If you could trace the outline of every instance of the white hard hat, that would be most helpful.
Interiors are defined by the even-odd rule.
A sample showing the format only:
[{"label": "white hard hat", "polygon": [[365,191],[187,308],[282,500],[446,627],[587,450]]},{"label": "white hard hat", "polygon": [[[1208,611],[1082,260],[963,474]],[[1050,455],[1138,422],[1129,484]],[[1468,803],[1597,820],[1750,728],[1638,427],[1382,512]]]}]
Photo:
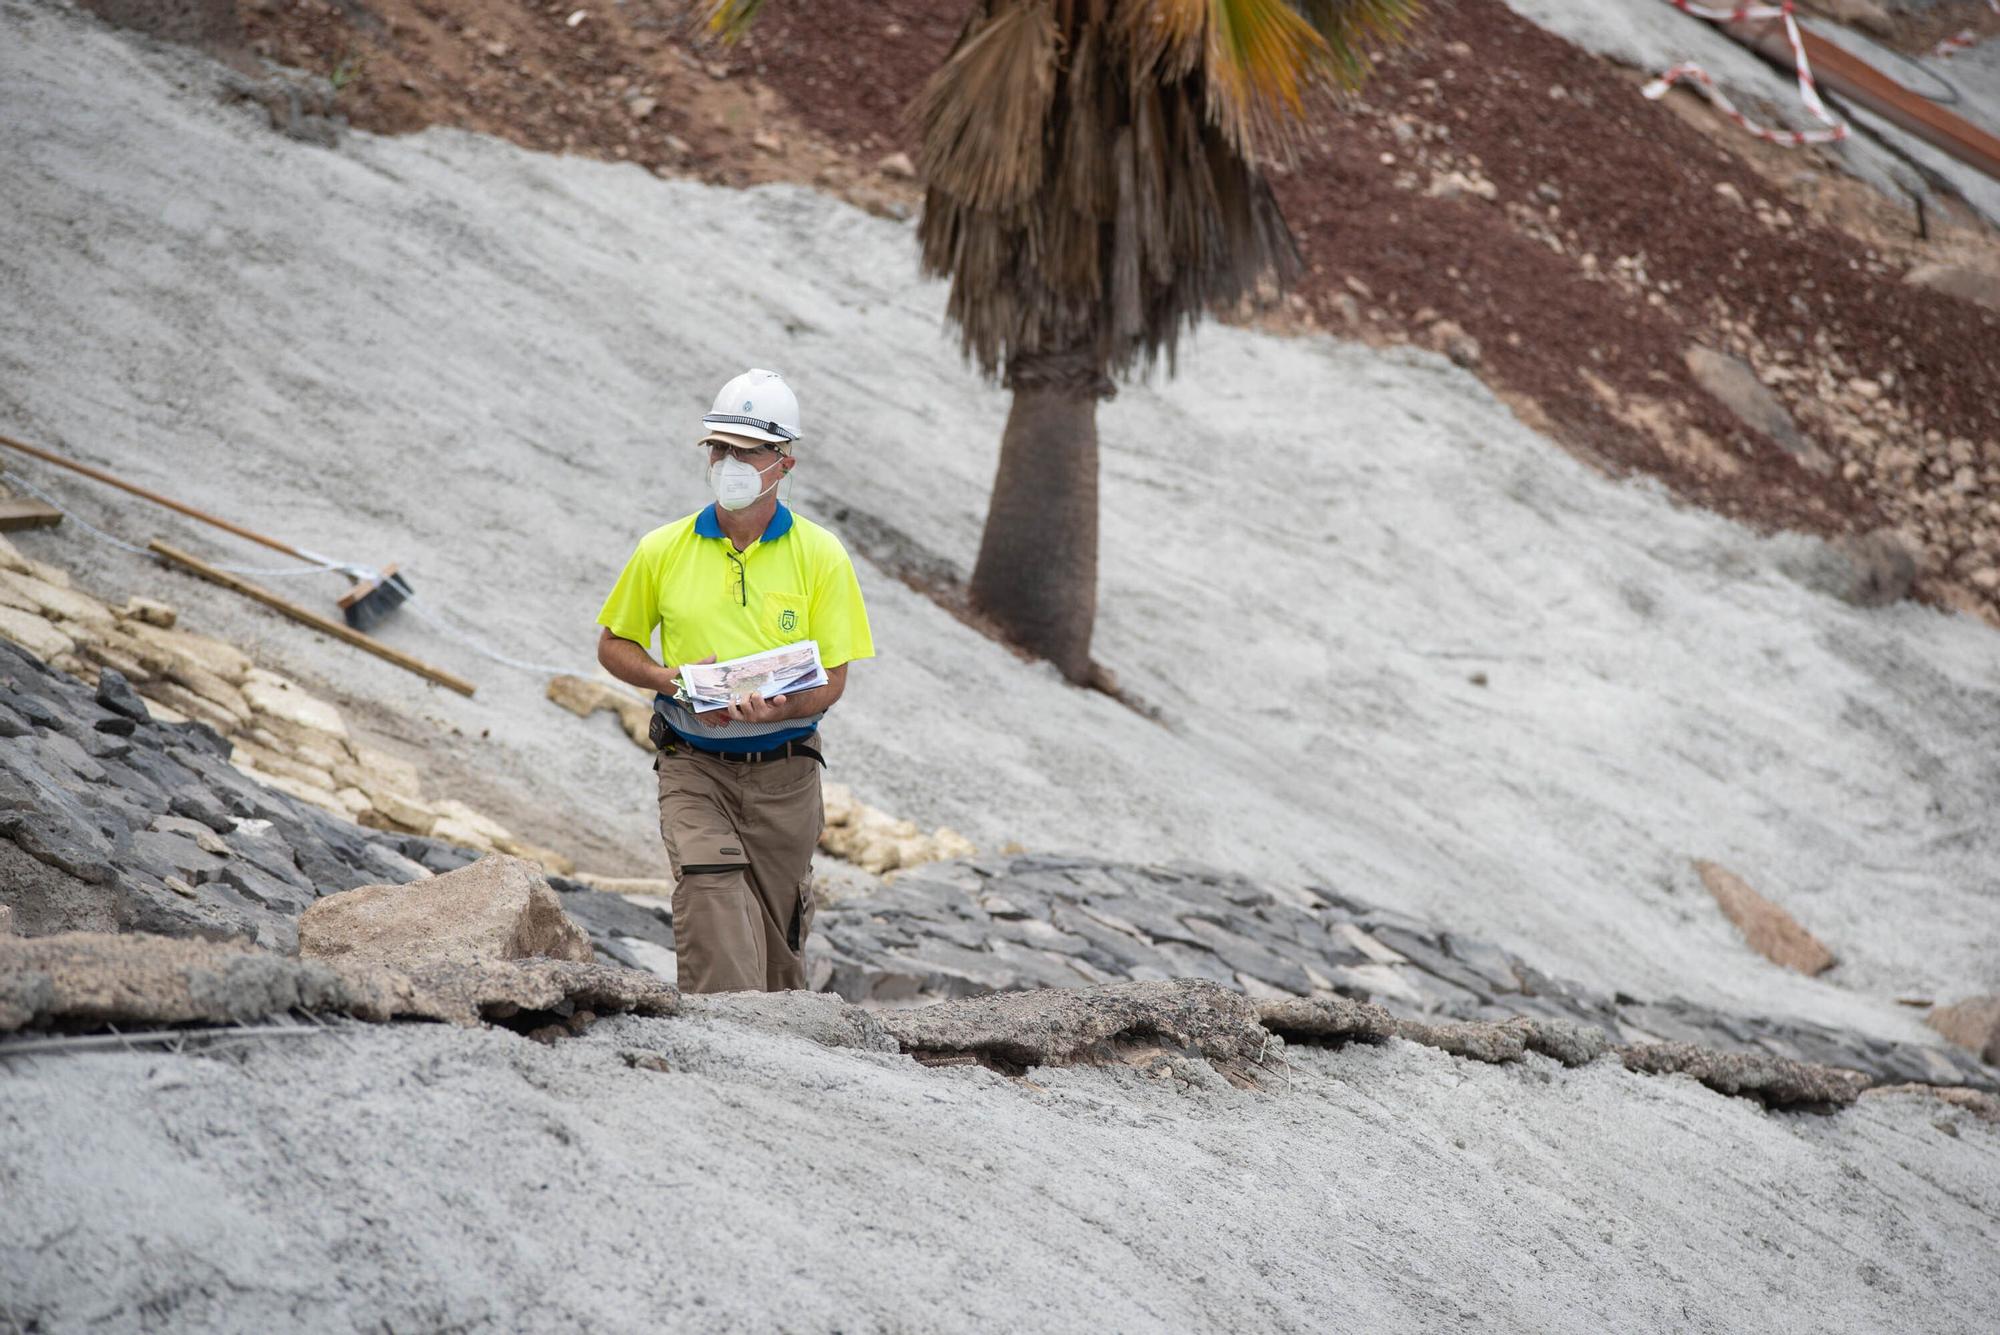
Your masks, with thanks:
[{"label": "white hard hat", "polygon": [[702,418],[706,432],[763,441],[784,446],[798,440],[801,434],[799,409],[796,395],[777,372],[753,368],[729,381],[718,394],[711,411]]}]

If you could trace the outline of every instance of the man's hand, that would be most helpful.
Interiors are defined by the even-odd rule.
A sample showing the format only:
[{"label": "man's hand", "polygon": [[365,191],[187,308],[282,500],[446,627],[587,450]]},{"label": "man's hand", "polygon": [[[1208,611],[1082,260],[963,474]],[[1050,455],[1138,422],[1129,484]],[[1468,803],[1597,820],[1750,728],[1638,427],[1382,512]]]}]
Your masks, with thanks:
[{"label": "man's hand", "polygon": [[712,654],[702,658],[672,669],[668,673],[666,685],[661,690],[662,694],[673,695],[681,680],[681,674],[684,666],[710,664],[716,661],[715,655]]},{"label": "man's hand", "polygon": [[766,724],[778,722],[792,717],[792,711],[785,708],[788,696],[780,694],[767,700],[760,695],[754,694],[737,699],[727,708],[695,715],[698,721],[710,728],[720,728],[732,723]]},{"label": "man's hand", "polygon": [[753,694],[735,701],[726,712],[732,721],[755,724],[767,724],[790,718],[792,713],[785,708],[788,696],[781,694],[766,700],[762,695]]}]

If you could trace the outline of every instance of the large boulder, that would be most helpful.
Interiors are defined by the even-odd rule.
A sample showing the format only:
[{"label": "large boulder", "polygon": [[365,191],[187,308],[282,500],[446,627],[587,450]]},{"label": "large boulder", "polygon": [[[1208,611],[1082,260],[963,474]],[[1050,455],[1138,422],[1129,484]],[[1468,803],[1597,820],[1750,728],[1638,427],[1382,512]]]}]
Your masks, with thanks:
[{"label": "large boulder", "polygon": [[1687,349],[1684,360],[1697,383],[1743,424],[1768,436],[1790,454],[1822,472],[1828,465],[1826,458],[1800,432],[1781,399],[1763,383],[1749,365],[1736,358],[1698,344]]},{"label": "large boulder", "polygon": [[0,637],[19,645],[45,662],[75,650],[75,640],[35,612],[0,604]]},{"label": "large boulder", "polygon": [[2000,995],[1986,995],[1971,998],[1933,1010],[1927,1018],[1927,1023],[1950,1040],[1975,1053],[1986,1063],[2000,1067]]},{"label": "large boulder", "polygon": [[548,699],[580,717],[588,717],[599,711],[608,711],[615,714],[630,738],[638,745],[651,749],[649,734],[652,711],[650,703],[634,695],[632,691],[616,684],[568,675],[561,675],[550,679],[545,693]]},{"label": "large boulder", "polygon": [[1701,881],[1753,949],[1775,963],[1811,976],[1823,972],[1836,962],[1834,955],[1784,909],[1761,896],[1741,878],[1713,862],[1697,861],[1694,865]]},{"label": "large boulder", "polygon": [[1972,268],[1939,263],[1928,263],[1911,268],[1903,280],[1909,284],[1928,288],[2000,312],[2000,274]]},{"label": "large boulder", "polygon": [[440,960],[514,960],[537,956],[588,963],[594,957],[587,933],[564,914],[559,897],[533,864],[507,855],[492,855],[460,870],[402,885],[370,885],[328,896],[311,905],[299,920],[299,950],[304,958],[357,958],[405,966]]}]

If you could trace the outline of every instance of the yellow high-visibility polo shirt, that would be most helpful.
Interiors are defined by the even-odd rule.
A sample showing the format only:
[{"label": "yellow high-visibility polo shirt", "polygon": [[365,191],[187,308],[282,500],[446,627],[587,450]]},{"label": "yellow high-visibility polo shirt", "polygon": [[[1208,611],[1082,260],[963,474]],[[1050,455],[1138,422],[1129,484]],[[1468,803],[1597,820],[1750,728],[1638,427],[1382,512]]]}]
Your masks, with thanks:
[{"label": "yellow high-visibility polo shirt", "polygon": [[[598,622],[614,635],[651,648],[657,629],[659,661],[671,667],[708,657],[727,660],[809,639],[817,642],[826,669],[873,656],[872,640],[858,582],[849,556],[834,534],[779,505],[760,538],[739,553],[721,529],[713,505],[643,536],[598,615]],[[818,720],[789,720],[772,726],[734,725],[721,730],[706,730],[682,707],[669,701],[663,709],[675,730],[706,750],[762,750],[811,733]]]}]

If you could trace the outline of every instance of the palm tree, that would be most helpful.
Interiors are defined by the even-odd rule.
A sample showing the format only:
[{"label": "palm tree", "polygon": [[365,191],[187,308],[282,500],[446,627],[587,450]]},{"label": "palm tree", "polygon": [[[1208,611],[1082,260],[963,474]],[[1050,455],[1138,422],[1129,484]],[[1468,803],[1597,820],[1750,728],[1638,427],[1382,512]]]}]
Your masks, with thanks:
[{"label": "palm tree", "polygon": [[[1072,682],[1089,682],[1097,586],[1098,506],[1097,406],[1120,376],[1151,370],[1163,357],[1171,375],[1179,336],[1203,316],[1296,276],[1298,253],[1259,164],[1294,152],[1315,93],[1358,86],[1369,70],[1368,48],[1405,37],[1420,0],[974,0],[964,31],[915,106],[926,195],[918,230],[924,272],[950,280],[947,313],[960,329],[966,357],[1013,393],[987,520],[968,592],[974,608],[1019,646],[1050,661]],[[711,23],[727,36],[743,32],[763,0],[716,0]]]}]

